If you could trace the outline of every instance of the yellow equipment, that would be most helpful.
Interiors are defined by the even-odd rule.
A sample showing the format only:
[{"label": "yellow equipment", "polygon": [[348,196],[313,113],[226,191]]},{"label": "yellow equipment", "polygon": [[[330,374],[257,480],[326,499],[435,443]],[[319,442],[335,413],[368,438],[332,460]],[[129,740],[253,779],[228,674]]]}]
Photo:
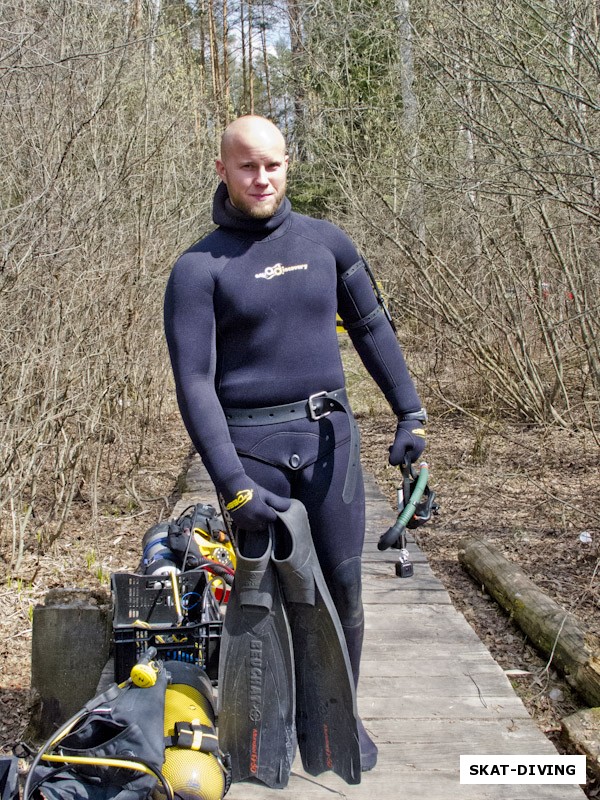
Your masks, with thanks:
[{"label": "yellow equipment", "polygon": [[48,800],[62,800],[66,797],[85,797],[89,800],[145,800],[150,796],[155,800],[222,800],[232,781],[227,757],[220,752],[216,733],[211,681],[201,667],[192,663],[156,660],[156,648],[150,648],[131,671],[131,678],[119,685],[112,684],[63,725],[42,747],[33,760],[24,789],[24,800],[30,800],[41,795]]},{"label": "yellow equipment", "polygon": [[[229,788],[228,770],[219,749],[215,725],[215,717],[212,699],[212,685],[204,672],[194,665],[178,662],[166,662],[165,667],[172,678],[166,690],[164,728],[166,747],[162,773],[178,800],[220,800]],[[158,784],[152,795],[153,800],[165,800],[165,793]]]}]

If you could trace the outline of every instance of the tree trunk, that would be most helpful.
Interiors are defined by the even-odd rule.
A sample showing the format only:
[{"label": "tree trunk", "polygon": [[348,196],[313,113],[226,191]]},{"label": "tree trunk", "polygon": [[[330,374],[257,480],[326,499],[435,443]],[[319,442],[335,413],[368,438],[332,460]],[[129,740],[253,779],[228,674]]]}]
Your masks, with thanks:
[{"label": "tree trunk", "polygon": [[253,0],[247,0],[248,10],[248,76],[249,98],[249,114],[255,114],[254,103],[254,77],[253,54]]},{"label": "tree trunk", "polygon": [[288,0],[287,6],[292,62],[292,88],[294,108],[294,137],[298,161],[306,160],[306,99],[304,85],[302,78],[303,48],[302,22],[300,4],[297,0]]},{"label": "tree trunk", "polygon": [[408,199],[408,215],[409,229],[417,241],[415,251],[420,253],[424,250],[425,230],[423,188],[421,180],[419,139],[419,108],[414,88],[415,79],[413,49],[413,32],[410,17],[410,0],[396,0],[399,48],[401,63],[401,89],[403,105],[403,118],[406,141],[405,159],[407,163],[410,188]]},{"label": "tree trunk", "polygon": [[519,567],[505,558],[487,542],[471,539],[463,539],[459,544],[459,561],[476,580],[484,585],[486,589],[510,615],[536,646],[549,657],[552,664],[563,673],[568,681],[591,706],[600,706],[600,639],[586,630],[585,626],[573,615],[562,608],[538,588]]},{"label": "tree trunk", "polygon": [[242,62],[241,68],[242,70],[242,98],[241,107],[242,113],[246,113],[249,106],[248,97],[247,53],[246,29],[245,31],[246,24],[245,9],[243,0],[241,0],[240,5],[241,46]]},{"label": "tree trunk", "polygon": [[223,85],[223,109],[222,113],[224,126],[230,121],[230,87],[229,64],[229,34],[228,13],[227,0],[223,0],[222,7],[223,24],[222,41],[222,63]]},{"label": "tree trunk", "polygon": [[215,104],[218,111],[218,116],[223,124],[223,107],[222,88],[221,73],[219,61],[219,48],[215,17],[214,8],[214,0],[209,0],[208,12],[209,20],[209,36],[213,93]]},{"label": "tree trunk", "polygon": [[263,61],[265,80],[265,87],[267,99],[267,109],[269,118],[273,113],[273,106],[271,90],[270,71],[268,57],[268,48],[266,32],[268,24],[266,20],[264,0],[262,0],[261,7],[261,21],[260,25],[261,35],[261,41],[263,57]]}]

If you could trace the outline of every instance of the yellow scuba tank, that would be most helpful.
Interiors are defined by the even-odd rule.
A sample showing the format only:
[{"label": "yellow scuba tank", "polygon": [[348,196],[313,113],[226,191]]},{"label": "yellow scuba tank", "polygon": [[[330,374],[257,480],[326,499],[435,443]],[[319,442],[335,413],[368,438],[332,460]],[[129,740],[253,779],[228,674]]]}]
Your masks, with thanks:
[{"label": "yellow scuba tank", "polygon": [[[162,774],[169,783],[177,800],[221,800],[229,788],[230,776],[219,749],[216,731],[211,682],[204,671],[196,665],[180,662],[168,661],[164,666],[171,678],[166,690],[165,702],[164,730],[166,746]],[[152,794],[153,800],[165,800],[165,793],[159,784]]]}]

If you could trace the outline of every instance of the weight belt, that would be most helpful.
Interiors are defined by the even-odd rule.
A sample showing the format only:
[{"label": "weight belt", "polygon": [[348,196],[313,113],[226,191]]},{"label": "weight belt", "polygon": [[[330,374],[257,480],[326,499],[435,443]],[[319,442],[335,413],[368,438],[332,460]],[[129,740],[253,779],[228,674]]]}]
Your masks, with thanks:
[{"label": "weight belt", "polygon": [[349,415],[350,427],[350,453],[342,497],[344,503],[349,504],[354,496],[358,475],[360,446],[358,428],[350,409],[345,388],[328,392],[323,391],[310,395],[307,399],[292,403],[274,406],[253,408],[223,408],[228,427],[244,427],[268,425],[287,422],[297,419],[308,418],[316,422],[336,411],[341,411]]}]

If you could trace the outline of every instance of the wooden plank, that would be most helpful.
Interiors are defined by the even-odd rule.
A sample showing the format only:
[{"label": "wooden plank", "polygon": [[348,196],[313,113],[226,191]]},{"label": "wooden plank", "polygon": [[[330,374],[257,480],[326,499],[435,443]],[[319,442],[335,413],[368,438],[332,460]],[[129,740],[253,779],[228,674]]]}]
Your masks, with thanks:
[{"label": "wooden plank", "polygon": [[[456,658],[461,658],[472,649],[467,643],[453,645],[447,642],[421,642],[408,642],[404,641],[397,651],[399,658],[408,659],[414,658],[421,659],[425,652],[435,660],[446,658],[448,662]],[[387,660],[391,664],[395,663],[393,657],[390,657],[390,646],[389,641],[384,640],[374,643],[371,639],[368,644],[368,655],[365,650],[365,658],[383,662]]]},{"label": "wooden plank", "polygon": [[360,684],[361,694],[370,698],[384,698],[398,694],[405,695],[418,695],[424,691],[438,698],[447,696],[460,697],[480,697],[484,703],[489,696],[513,695],[514,691],[508,679],[501,670],[496,669],[480,672],[470,672],[463,669],[462,671],[455,670],[451,675],[446,672],[431,675],[431,670],[422,673],[403,674],[383,682],[379,676],[368,676],[362,670]]},{"label": "wooden plank", "polygon": [[370,591],[376,594],[387,593],[399,595],[395,601],[401,605],[404,601],[400,595],[404,592],[417,590],[424,591],[447,592],[443,586],[427,565],[413,564],[414,576],[409,578],[398,578],[395,573],[395,562],[381,565],[364,564],[362,573],[363,595]]},{"label": "wooden plank", "polygon": [[[444,619],[440,619],[439,627],[423,619],[421,626],[415,625],[414,621],[401,616],[386,618],[386,614],[382,613],[378,619],[367,623],[374,627],[369,629],[369,635],[366,641],[368,646],[384,645],[388,647],[394,642],[399,649],[404,647],[408,644],[420,644],[424,646],[431,641],[437,645],[444,643],[454,646],[459,645],[468,645],[472,643],[473,647],[484,647],[471,629],[449,625],[443,626]],[[397,608],[390,604],[389,608],[392,613]],[[412,608],[428,607],[416,605]]]},{"label": "wooden plank", "polygon": [[361,715],[367,720],[378,719],[408,720],[417,718],[448,719],[477,719],[481,720],[500,719],[528,718],[528,713],[520,699],[514,694],[489,695],[483,699],[477,696],[466,697],[441,695],[437,696],[428,694],[403,692],[389,697],[370,697],[363,695],[361,690],[358,704]]},{"label": "wooden plank", "polygon": [[364,579],[378,579],[393,580],[394,586],[399,589],[416,582],[425,577],[433,577],[440,589],[444,586],[434,574],[421,551],[412,554],[410,559],[413,566],[414,576],[409,578],[400,578],[396,576],[395,566],[398,561],[398,551],[387,551],[383,553],[371,553],[364,551],[362,556],[363,572]]},{"label": "wooden plank", "polygon": [[[458,755],[472,753],[550,754],[555,752],[552,743],[543,736],[540,737],[538,729],[530,724],[530,719],[501,720],[447,719],[414,718],[408,725],[399,720],[381,719],[367,721],[366,728],[378,744],[393,743],[401,749],[403,761],[421,756],[431,748]],[[388,761],[382,764],[382,769],[388,766]]]},{"label": "wooden plank", "polygon": [[388,629],[396,629],[398,625],[402,624],[411,628],[419,629],[425,626],[429,628],[448,629],[464,632],[473,640],[480,641],[476,634],[466,621],[463,615],[452,606],[437,607],[437,604],[415,606],[396,603],[393,608],[377,608],[377,604],[365,605],[365,617],[367,628],[376,632]]},{"label": "wooden plank", "polygon": [[486,650],[476,650],[468,649],[461,653],[453,654],[453,658],[449,660],[445,655],[434,657],[428,652],[421,652],[412,656],[403,652],[395,659],[382,660],[373,658],[371,653],[366,648],[361,663],[361,677],[378,677],[384,681],[390,678],[397,678],[401,680],[406,676],[434,676],[445,675],[451,679],[458,674],[468,674],[475,675],[501,672],[496,662],[490,660],[489,655]]},{"label": "wooden plank", "polygon": [[[372,550],[365,548],[362,555],[362,559],[364,571],[371,577],[379,575],[384,576],[392,575],[399,585],[409,582],[415,578],[407,578],[401,579],[396,576],[394,571],[395,565],[398,560],[398,550],[389,550],[381,552],[375,549]],[[427,562],[426,557],[423,552],[415,547],[408,548],[413,565],[422,565],[424,569],[421,574],[433,574]]]},{"label": "wooden plank", "polygon": [[367,591],[363,591],[363,603],[367,606],[371,604],[384,604],[395,605],[400,601],[405,604],[418,605],[422,604],[427,605],[434,603],[438,605],[451,605],[451,600],[447,593],[440,589],[430,588],[420,589],[414,584],[400,592],[395,589],[392,590],[370,591],[367,586]]}]

